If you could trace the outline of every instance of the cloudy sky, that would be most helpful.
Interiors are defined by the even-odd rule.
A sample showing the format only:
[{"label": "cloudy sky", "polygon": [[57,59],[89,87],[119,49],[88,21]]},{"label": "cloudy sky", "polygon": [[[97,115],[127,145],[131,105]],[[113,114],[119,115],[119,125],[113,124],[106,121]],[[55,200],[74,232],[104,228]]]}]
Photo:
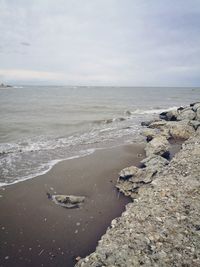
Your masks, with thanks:
[{"label": "cloudy sky", "polygon": [[24,84],[102,85],[151,86],[200,86],[200,0],[177,0],[171,1],[163,0],[59,0],[0,0],[0,81],[11,83]]}]

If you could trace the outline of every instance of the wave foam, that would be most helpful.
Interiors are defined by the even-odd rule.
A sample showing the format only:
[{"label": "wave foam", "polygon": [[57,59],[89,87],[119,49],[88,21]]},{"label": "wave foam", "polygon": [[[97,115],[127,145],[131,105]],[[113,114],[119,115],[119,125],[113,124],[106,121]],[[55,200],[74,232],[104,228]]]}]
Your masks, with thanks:
[{"label": "wave foam", "polygon": [[161,113],[165,111],[168,111],[173,110],[178,108],[174,106],[175,107],[172,107],[164,109],[163,108],[153,109],[144,110],[140,109],[136,109],[135,111],[131,112],[131,114],[140,114],[142,115],[145,114],[143,115],[148,114],[157,114]]},{"label": "wave foam", "polygon": [[[35,173],[30,175],[25,176],[17,180],[10,182],[0,182],[0,187],[3,187],[11,185],[28,180],[45,174],[51,170],[54,166],[60,162],[67,160],[70,160],[79,158],[87,156],[92,154],[97,150],[95,149],[86,149],[88,150],[84,150],[80,151],[78,155],[73,156],[62,159],[58,159],[49,161],[47,164],[41,164],[40,169],[39,171]],[[41,171],[44,167],[46,169],[42,171]]]}]

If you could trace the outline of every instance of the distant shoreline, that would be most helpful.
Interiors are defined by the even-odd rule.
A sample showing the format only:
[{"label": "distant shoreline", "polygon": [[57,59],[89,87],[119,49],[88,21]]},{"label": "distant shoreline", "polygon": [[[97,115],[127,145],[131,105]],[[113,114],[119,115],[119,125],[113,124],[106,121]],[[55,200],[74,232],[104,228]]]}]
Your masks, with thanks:
[{"label": "distant shoreline", "polygon": [[1,83],[0,86],[0,88],[10,88],[14,86],[12,86],[7,84]]}]

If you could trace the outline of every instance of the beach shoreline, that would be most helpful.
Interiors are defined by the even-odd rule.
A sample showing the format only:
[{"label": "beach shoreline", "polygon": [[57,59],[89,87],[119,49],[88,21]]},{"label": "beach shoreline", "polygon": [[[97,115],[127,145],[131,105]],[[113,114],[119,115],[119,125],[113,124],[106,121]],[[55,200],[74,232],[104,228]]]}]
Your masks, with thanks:
[{"label": "beach shoreline", "polygon": [[[4,187],[0,187],[0,206],[1,220],[0,224],[1,260],[0,267],[21,266],[73,266],[76,262],[75,258],[79,256],[83,257],[92,252],[95,248],[100,237],[104,234],[112,219],[121,215],[126,205],[130,200],[118,192],[115,186],[120,169],[128,165],[138,164],[144,156],[144,143],[119,146],[114,148],[97,150],[93,154],[80,158],[63,161],[57,164],[47,173],[35,178]],[[65,194],[82,195],[86,197],[85,203],[79,209],[66,209],[57,205],[47,198],[47,193],[54,194]]]},{"label": "beach shoreline", "polygon": [[[200,253],[199,222],[200,210],[199,206],[200,196],[200,181],[199,177],[200,167],[200,102],[195,102],[185,107],[181,107],[172,111],[161,113],[158,119],[154,121],[144,122],[145,127],[143,133],[146,138],[147,142],[145,147],[146,157],[139,168],[133,165],[125,168],[120,172],[116,187],[125,195],[131,197],[133,202],[126,205],[126,211],[119,217],[113,220],[105,235],[103,235],[99,241],[95,251],[88,256],[78,261],[75,267],[122,266],[120,267],[133,266],[163,266],[167,267],[172,266],[200,266]],[[170,158],[169,142],[172,138],[175,145],[178,140],[184,140],[179,151],[175,151],[173,159]]]}]

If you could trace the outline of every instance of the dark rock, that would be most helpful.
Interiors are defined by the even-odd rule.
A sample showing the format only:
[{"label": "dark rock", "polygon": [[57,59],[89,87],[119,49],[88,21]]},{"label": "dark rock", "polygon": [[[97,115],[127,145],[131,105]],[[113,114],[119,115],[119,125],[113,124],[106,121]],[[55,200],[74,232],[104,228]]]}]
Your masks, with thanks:
[{"label": "dark rock", "polygon": [[195,225],[195,229],[196,231],[200,231],[200,225]]},{"label": "dark rock", "polygon": [[191,102],[190,107],[192,107],[196,104],[199,104],[200,102],[198,101],[193,103],[192,104]]},{"label": "dark rock", "polygon": [[170,152],[169,151],[165,151],[161,156],[166,159],[169,160],[170,158]]},{"label": "dark rock", "polygon": [[163,112],[159,114],[160,119],[168,120],[167,119],[167,112]]},{"label": "dark rock", "polygon": [[178,108],[177,111],[181,111],[184,110],[184,106],[183,108],[182,106]]}]

